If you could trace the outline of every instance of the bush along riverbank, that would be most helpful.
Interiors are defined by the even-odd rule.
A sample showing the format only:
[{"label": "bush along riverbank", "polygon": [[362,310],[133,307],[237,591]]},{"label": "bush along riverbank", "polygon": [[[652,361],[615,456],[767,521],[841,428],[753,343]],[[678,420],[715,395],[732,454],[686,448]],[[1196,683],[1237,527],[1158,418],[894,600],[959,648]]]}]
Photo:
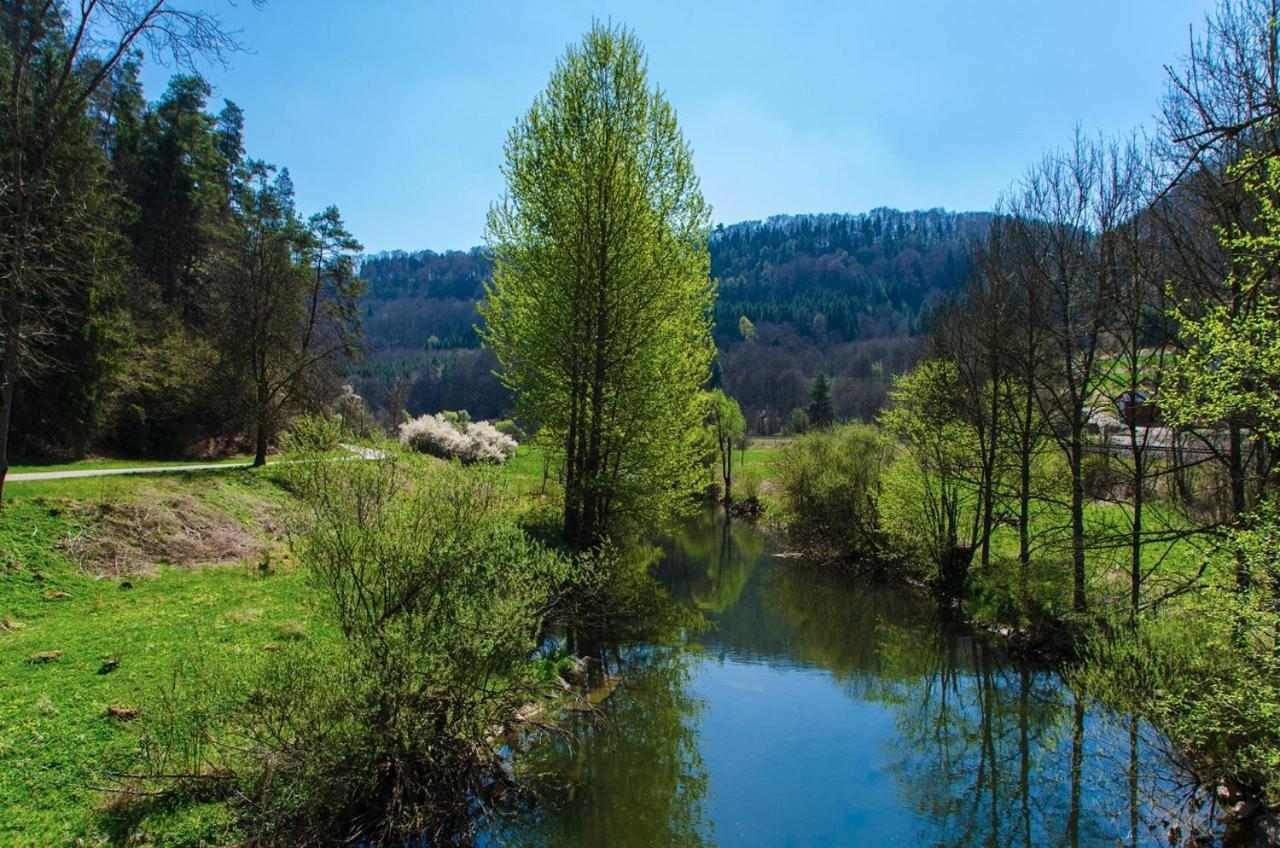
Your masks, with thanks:
[{"label": "bush along riverbank", "polygon": [[[1049,451],[1035,459],[1028,489],[1034,492],[1027,525],[1002,520],[982,546],[981,531],[982,496],[973,479],[963,475],[954,451],[963,450],[961,434],[937,421],[913,422],[911,406],[902,401],[879,425],[840,425],[801,436],[776,452],[771,465],[772,522],[795,550],[842,567],[923,586],[972,624],[1003,637],[1013,651],[1061,667],[1074,686],[1117,708],[1146,716],[1174,742],[1230,825],[1231,837],[1276,841],[1280,783],[1280,654],[1275,653],[1276,609],[1238,591],[1233,575],[1238,560],[1267,561],[1277,550],[1271,522],[1220,536],[1213,545],[1191,534],[1144,554],[1139,612],[1132,611],[1125,557],[1116,555],[1117,507],[1100,498],[1085,504],[1089,521],[1086,581],[1090,602],[1085,611],[1074,610],[1069,518],[1053,493],[1066,476]],[[922,393],[906,379],[898,386],[917,397]]]},{"label": "bush along riverbank", "polygon": [[[635,625],[662,601],[642,559],[609,548],[574,556],[546,540],[533,470],[443,463],[385,443],[371,446],[368,460],[334,459],[316,439],[301,438],[284,461],[259,469],[149,478],[55,481],[11,502],[0,519],[5,561],[0,590],[0,656],[5,672],[0,792],[0,843],[18,845],[75,844],[77,840],[173,846],[330,844],[333,840],[395,845],[420,836],[437,845],[465,841],[504,798],[520,791],[498,749],[507,732],[548,721],[563,705],[581,700],[580,660],[566,654]],[[547,632],[574,632],[576,643],[548,649]]]}]

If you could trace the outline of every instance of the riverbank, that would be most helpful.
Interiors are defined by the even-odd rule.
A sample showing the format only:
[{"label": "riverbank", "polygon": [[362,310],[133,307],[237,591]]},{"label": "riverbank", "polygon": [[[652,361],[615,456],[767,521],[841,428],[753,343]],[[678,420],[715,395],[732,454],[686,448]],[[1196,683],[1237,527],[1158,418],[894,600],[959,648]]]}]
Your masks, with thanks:
[{"label": "riverbank", "polygon": [[541,804],[535,813],[506,820],[492,843],[564,846],[729,845],[768,848],[785,844],[984,844],[1000,837],[1021,844],[1095,845],[1129,843],[1131,817],[1136,845],[1160,845],[1175,820],[1189,834],[1192,819],[1213,828],[1207,809],[1188,814],[1181,788],[1190,783],[1155,727],[1077,694],[1053,669],[1012,658],[996,640],[946,618],[930,595],[892,583],[866,581],[798,557],[778,557],[784,550],[755,528],[710,512],[692,520],[663,542],[655,573],[670,599],[705,616],[707,627],[623,649],[625,677],[597,717],[573,717],[526,757]]},{"label": "riverbank", "polygon": [[[194,686],[220,698],[289,655],[340,656],[342,635],[318,602],[317,585],[289,542],[302,503],[282,464],[262,468],[47,480],[12,484],[0,521],[0,844],[18,846],[71,845],[81,841],[163,846],[232,845],[245,838],[239,811],[223,791],[195,775],[184,791],[149,794],[138,758],[141,744],[152,744],[171,718],[174,733],[181,729],[173,710]],[[515,487],[521,510],[536,504],[528,456],[499,476]],[[530,671],[550,685],[558,669],[555,658]]]},{"label": "riverbank", "polygon": [[[982,500],[935,455],[923,456],[875,426],[846,425],[802,437],[777,455],[770,481],[776,493],[772,518],[792,545],[817,557],[867,567],[928,588],[962,619],[1002,638],[1007,645],[1062,668],[1077,687],[1121,710],[1146,716],[1169,737],[1227,816],[1257,823],[1259,832],[1271,832],[1280,785],[1275,753],[1280,747],[1274,721],[1274,652],[1241,648],[1269,642],[1270,607],[1253,607],[1235,580],[1230,534],[1197,533],[1155,494],[1144,504],[1144,519],[1168,533],[1135,538],[1133,514],[1122,498],[1091,498],[1082,505],[1086,544],[1082,561],[1073,562],[1070,503],[1041,494],[1025,522],[1004,519],[994,524],[984,552],[980,533]],[[1060,457],[1047,452],[1035,485],[1052,494]]]}]

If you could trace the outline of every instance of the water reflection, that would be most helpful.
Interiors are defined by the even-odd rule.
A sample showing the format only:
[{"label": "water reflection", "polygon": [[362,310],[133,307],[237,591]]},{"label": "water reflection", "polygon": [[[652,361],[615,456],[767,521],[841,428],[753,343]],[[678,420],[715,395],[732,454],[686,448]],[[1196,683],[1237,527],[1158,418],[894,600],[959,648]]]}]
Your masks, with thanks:
[{"label": "water reflection", "polygon": [[619,846],[642,845],[700,846],[713,844],[703,805],[708,779],[695,730],[700,703],[689,691],[692,655],[682,650],[659,649],[631,654],[625,679],[608,701],[605,716],[572,713],[565,728],[567,736],[549,736],[522,758],[522,767],[538,801],[523,820],[508,826],[501,844],[536,846]]},{"label": "water reflection", "polygon": [[546,803],[505,837],[510,844],[571,846],[782,845],[1092,846],[1164,844],[1174,823],[1184,835],[1207,814],[1184,808],[1189,785],[1150,726],[1082,701],[1055,673],[1010,662],[995,645],[942,618],[933,602],[910,590],[857,583],[823,569],[772,556],[759,532],[716,518],[686,527],[668,542],[654,572],[674,600],[703,612],[712,625],[662,646],[626,651],[627,679],[597,719],[576,718],[567,737],[548,740],[527,760]]}]

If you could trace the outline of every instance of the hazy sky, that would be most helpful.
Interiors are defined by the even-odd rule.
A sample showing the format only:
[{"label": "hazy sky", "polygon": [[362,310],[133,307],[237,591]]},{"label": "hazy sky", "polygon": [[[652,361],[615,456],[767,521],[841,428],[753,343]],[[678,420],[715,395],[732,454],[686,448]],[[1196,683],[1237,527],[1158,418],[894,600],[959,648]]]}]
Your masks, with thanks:
[{"label": "hazy sky", "polygon": [[[695,165],[717,221],[730,222],[781,213],[862,211],[875,207],[988,209],[1008,183],[1045,150],[1066,141],[1077,122],[1089,131],[1124,132],[1151,122],[1164,86],[1163,65],[1186,53],[1189,24],[1200,21],[1211,0],[870,0],[814,2],[478,2],[271,0],[260,10],[241,0],[223,15],[251,51],[208,73],[218,94],[245,107],[249,154],[290,168],[304,213],[335,203],[368,250],[468,247],[481,242],[487,205],[502,192],[501,149],[507,130],[546,82],[555,60],[597,17],[629,25],[648,49],[650,78],[666,91],[694,148]],[[150,66],[145,75],[148,97],[160,95],[169,70]]]}]

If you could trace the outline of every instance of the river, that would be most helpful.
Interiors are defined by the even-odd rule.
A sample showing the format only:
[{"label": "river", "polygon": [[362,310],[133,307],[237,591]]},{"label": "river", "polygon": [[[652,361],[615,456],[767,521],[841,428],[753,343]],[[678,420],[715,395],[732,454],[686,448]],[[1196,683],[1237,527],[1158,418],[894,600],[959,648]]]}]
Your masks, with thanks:
[{"label": "river", "polygon": [[490,836],[495,844],[564,848],[663,846],[1077,846],[1162,845],[1209,818],[1193,787],[1160,735],[1143,721],[1109,711],[1075,692],[1052,670],[1019,663],[1005,655],[999,644],[945,617],[928,597],[908,587],[877,585],[781,556],[757,529],[707,514],[667,540],[654,572],[675,601],[700,611],[707,625],[618,653],[622,682],[597,715],[570,715],[565,735],[549,734],[520,755],[521,770],[541,801]]}]

